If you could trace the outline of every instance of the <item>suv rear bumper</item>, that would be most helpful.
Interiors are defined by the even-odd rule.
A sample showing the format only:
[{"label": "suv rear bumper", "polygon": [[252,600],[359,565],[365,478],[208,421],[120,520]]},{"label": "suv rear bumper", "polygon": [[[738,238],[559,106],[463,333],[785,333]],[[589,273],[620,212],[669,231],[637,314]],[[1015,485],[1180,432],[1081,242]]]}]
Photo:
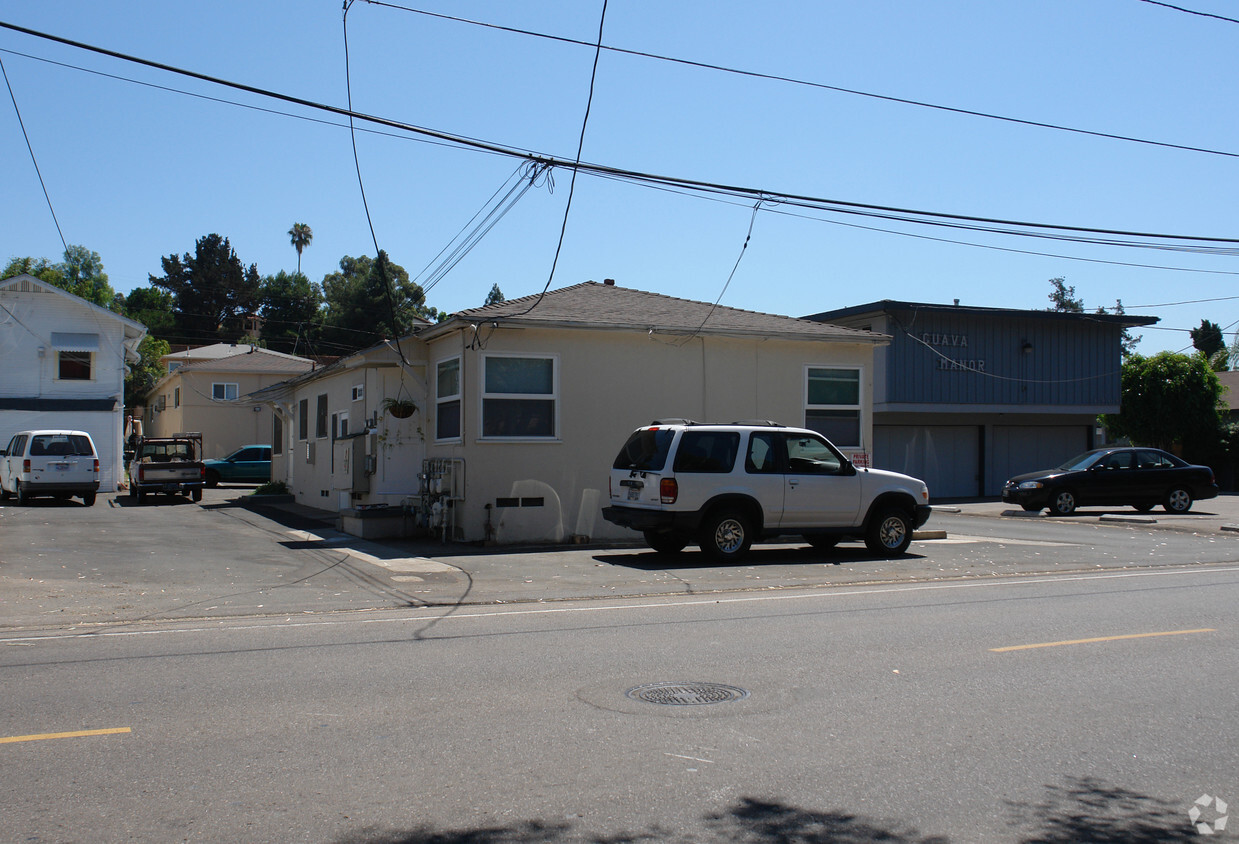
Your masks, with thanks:
[{"label": "suv rear bumper", "polygon": [[660,510],[651,510],[617,506],[610,506],[602,509],[603,518],[617,525],[640,531],[694,531],[700,521],[698,512],[671,512]]}]

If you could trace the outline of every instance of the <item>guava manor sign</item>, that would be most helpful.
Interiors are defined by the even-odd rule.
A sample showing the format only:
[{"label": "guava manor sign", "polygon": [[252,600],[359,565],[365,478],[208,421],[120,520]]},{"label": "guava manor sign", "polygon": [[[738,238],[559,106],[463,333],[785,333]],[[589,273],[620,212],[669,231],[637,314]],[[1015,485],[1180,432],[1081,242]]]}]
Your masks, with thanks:
[{"label": "guava manor sign", "polygon": [[986,360],[978,358],[970,359],[955,356],[967,354],[968,343],[968,334],[959,334],[924,332],[919,337],[921,342],[937,351],[939,355],[936,362],[936,369],[940,371],[959,371],[986,372]]}]

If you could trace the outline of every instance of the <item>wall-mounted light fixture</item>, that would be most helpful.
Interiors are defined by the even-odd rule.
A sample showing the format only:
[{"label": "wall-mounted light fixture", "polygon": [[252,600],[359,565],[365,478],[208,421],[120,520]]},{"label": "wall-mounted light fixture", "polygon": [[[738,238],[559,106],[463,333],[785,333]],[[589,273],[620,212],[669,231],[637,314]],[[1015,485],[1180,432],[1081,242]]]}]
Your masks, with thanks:
[{"label": "wall-mounted light fixture", "polygon": [[1034,352],[1034,347],[1031,342],[1027,340],[1023,342],[1021,349],[1024,355],[1030,355]]},{"label": "wall-mounted light fixture", "polygon": [[44,346],[39,346],[37,349],[37,353],[39,358],[45,358],[46,350]]}]

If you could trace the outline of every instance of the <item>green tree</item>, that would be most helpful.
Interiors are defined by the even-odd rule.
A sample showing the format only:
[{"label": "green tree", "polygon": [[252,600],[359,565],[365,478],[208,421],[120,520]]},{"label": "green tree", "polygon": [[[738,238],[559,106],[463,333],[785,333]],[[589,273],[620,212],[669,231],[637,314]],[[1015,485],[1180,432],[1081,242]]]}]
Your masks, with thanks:
[{"label": "green tree", "polygon": [[79,245],[69,245],[64,254],[64,260],[55,266],[64,282],[61,286],[73,294],[102,307],[111,308],[116,294],[110,285],[99,254]]},{"label": "green tree", "polygon": [[340,271],[323,277],[322,290],[326,303],[322,337],[339,349],[355,350],[372,345],[384,338],[396,338],[409,333],[416,317],[435,319],[439,312],[425,305],[422,288],[410,280],[406,269],[389,261],[385,251],[380,250],[377,261],[364,255],[356,258],[346,256],[340,260]]},{"label": "green tree", "polygon": [[1214,453],[1225,422],[1221,402],[1222,386],[1203,355],[1191,355],[1163,352],[1151,357],[1134,354],[1123,361],[1121,380],[1121,413],[1104,415],[1103,421],[1113,436],[1129,438],[1133,443],[1168,449],[1179,446],[1186,454],[1208,455]]},{"label": "green tree", "polygon": [[483,307],[505,302],[505,298],[500,289],[497,283],[494,283],[483,305]]},{"label": "green tree", "polygon": [[16,258],[11,258],[0,273],[0,279],[6,279],[19,275],[26,274],[58,287],[64,287],[64,283],[59,271],[45,258],[36,259],[29,257]]},{"label": "green tree", "polygon": [[117,294],[116,301],[120,313],[145,325],[150,335],[165,339],[175,335],[176,325],[176,315],[173,308],[173,298],[171,292],[152,286],[136,288],[128,294]]},{"label": "green tree", "polygon": [[1223,333],[1219,325],[1204,318],[1199,328],[1191,329],[1190,334],[1194,348],[1203,353],[1215,371],[1225,371],[1228,367],[1228,355]]},{"label": "green tree", "polygon": [[312,229],[308,224],[300,223],[294,223],[288,233],[290,237],[290,241],[297,253],[298,262],[297,267],[297,272],[300,273],[300,262],[303,249],[311,244],[313,237]]},{"label": "green tree", "polygon": [[1084,309],[1083,301],[1075,297],[1075,286],[1067,286],[1064,277],[1058,277],[1048,280],[1054,289],[1048,297],[1052,303],[1050,310],[1061,312],[1083,313]]},{"label": "green tree", "polygon": [[306,344],[315,338],[321,325],[321,311],[324,300],[321,286],[311,283],[303,274],[281,271],[274,275],[261,278],[259,290],[259,314],[263,320],[262,335],[268,347],[276,351],[292,353],[308,351]]},{"label": "green tree", "polygon": [[165,273],[162,277],[150,276],[150,284],[172,293],[177,320],[176,329],[182,342],[197,343],[233,342],[245,333],[244,318],[256,310],[260,283],[256,265],[244,267],[227,239],[217,234],[211,234],[196,240],[195,254],[171,255],[160,259]]},{"label": "green tree", "polygon": [[170,353],[169,343],[148,334],[139,345],[140,362],[131,366],[124,385],[124,398],[126,407],[132,407],[141,403],[144,397],[167,372],[160,358]]}]

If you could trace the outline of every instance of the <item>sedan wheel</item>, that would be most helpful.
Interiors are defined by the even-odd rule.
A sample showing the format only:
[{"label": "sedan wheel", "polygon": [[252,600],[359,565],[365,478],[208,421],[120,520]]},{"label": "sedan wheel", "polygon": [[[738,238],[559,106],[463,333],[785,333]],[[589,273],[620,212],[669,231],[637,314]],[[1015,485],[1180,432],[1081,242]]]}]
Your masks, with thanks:
[{"label": "sedan wheel", "polygon": [[1181,487],[1176,487],[1169,492],[1163,506],[1166,511],[1172,513],[1187,513],[1191,508],[1193,501],[1192,497],[1189,491]]},{"label": "sedan wheel", "polygon": [[1050,508],[1054,514],[1064,516],[1072,514],[1076,508],[1076,500],[1073,493],[1069,490],[1061,490],[1053,496]]}]

